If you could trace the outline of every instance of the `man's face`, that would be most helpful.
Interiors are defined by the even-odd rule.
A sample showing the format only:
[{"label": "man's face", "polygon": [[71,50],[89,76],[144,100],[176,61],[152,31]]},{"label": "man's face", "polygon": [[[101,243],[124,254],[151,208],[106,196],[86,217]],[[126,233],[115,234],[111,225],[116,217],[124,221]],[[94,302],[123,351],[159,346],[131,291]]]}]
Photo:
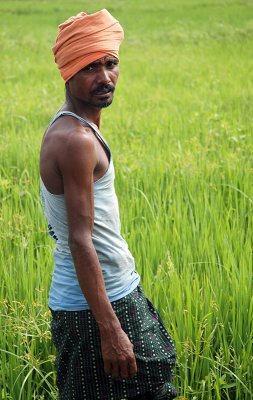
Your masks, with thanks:
[{"label": "man's face", "polygon": [[105,57],[101,58],[86,66],[67,82],[68,88],[68,94],[72,97],[82,102],[86,105],[100,109],[108,106],[112,103],[113,95],[119,74],[118,59],[110,55],[106,55]]}]

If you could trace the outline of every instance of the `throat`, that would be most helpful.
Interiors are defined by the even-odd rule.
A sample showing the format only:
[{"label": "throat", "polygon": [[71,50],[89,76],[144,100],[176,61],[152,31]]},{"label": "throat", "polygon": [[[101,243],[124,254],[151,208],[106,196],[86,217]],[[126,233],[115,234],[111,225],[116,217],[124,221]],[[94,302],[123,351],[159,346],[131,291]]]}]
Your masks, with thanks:
[{"label": "throat", "polygon": [[95,124],[99,129],[100,127],[101,115],[101,107],[95,107],[87,104],[76,99],[75,100],[67,98],[66,99],[66,100],[62,107],[61,107],[60,111],[68,111],[72,112],[81,117],[89,122]]}]

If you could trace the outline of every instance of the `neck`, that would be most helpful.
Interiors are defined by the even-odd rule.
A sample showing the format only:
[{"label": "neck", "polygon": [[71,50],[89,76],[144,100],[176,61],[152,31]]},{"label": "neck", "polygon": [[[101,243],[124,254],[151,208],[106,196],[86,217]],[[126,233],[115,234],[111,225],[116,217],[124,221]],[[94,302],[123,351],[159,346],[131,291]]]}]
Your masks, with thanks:
[{"label": "neck", "polygon": [[67,98],[66,98],[65,102],[61,108],[60,110],[63,111],[69,111],[74,113],[78,115],[92,123],[93,123],[99,128],[100,128],[101,114],[101,109],[100,109],[93,107],[89,107],[80,102],[71,100]]}]

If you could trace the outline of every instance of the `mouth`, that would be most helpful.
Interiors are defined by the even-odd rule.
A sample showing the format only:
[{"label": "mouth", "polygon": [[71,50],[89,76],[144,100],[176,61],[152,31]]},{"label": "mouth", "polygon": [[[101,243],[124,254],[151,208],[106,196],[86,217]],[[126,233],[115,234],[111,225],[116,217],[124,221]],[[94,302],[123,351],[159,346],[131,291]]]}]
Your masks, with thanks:
[{"label": "mouth", "polygon": [[114,92],[114,88],[113,86],[108,84],[109,85],[99,85],[92,93],[93,96],[102,97],[106,97],[113,93]]},{"label": "mouth", "polygon": [[99,97],[105,97],[109,96],[112,92],[111,90],[107,91],[99,92],[94,93],[94,96]]}]

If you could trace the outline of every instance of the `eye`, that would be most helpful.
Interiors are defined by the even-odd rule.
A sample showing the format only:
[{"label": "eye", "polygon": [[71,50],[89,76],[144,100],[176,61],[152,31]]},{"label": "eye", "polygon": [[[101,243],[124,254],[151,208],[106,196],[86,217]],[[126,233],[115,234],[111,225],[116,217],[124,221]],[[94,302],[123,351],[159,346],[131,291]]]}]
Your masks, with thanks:
[{"label": "eye", "polygon": [[88,65],[82,69],[84,72],[91,72],[96,69],[94,68],[96,67],[95,64],[92,63]]},{"label": "eye", "polygon": [[118,60],[116,59],[112,60],[108,60],[106,63],[107,67],[112,69],[113,68],[118,65]]}]

